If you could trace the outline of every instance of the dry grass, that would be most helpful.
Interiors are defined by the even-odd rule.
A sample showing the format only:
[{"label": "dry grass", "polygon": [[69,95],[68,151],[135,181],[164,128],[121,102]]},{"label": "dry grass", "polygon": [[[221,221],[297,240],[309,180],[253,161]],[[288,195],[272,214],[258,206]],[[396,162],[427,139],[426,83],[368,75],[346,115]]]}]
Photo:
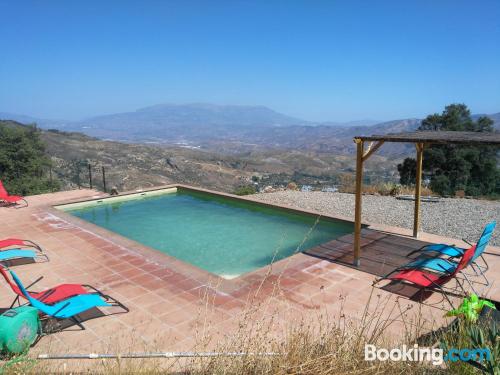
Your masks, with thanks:
[{"label": "dry grass", "polygon": [[[390,303],[388,298],[372,293],[364,311],[357,317],[347,317],[342,307],[339,314],[333,316],[323,312],[316,312],[283,326],[276,326],[274,308],[279,292],[279,279],[272,294],[263,300],[257,291],[239,320],[235,331],[225,332],[222,340],[220,333],[210,327],[210,323],[203,320],[203,311],[213,308],[211,295],[206,295],[206,304],[200,311],[200,322],[197,341],[192,351],[201,352],[212,351],[222,353],[251,353],[236,357],[223,356],[174,359],[126,359],[45,361],[34,361],[27,356],[15,359],[3,372],[8,374],[61,372],[68,373],[87,371],[93,373],[120,374],[139,373],[146,374],[176,373],[189,374],[366,374],[447,374],[444,368],[434,367],[425,363],[405,362],[369,362],[364,360],[364,344],[373,344],[379,347],[391,348],[403,344],[412,345],[425,330],[423,321],[413,320],[409,318],[408,309],[397,300]],[[387,334],[394,324],[404,327],[399,338],[391,337]],[[144,346],[144,352],[158,352],[160,348]],[[119,353],[120,349],[116,347],[108,352]],[[276,355],[257,355],[260,353],[276,353]],[[346,299],[341,297],[338,304],[343,304]],[[131,352],[122,348],[121,353]]]},{"label": "dry grass", "polygon": [[226,373],[233,374],[397,374],[443,373],[441,369],[432,369],[424,365],[393,362],[368,362],[364,360],[364,345],[370,343],[382,347],[390,347],[395,343],[384,334],[390,325],[401,319],[403,313],[394,305],[391,313],[392,317],[385,317],[387,305],[378,300],[375,314],[365,311],[361,320],[351,320],[341,313],[335,320],[325,315],[316,317],[310,321],[302,321],[291,326],[280,336],[274,336],[270,323],[258,322],[257,335],[246,335],[247,330],[243,327],[238,340],[220,347],[220,351],[235,351],[261,353],[265,351],[279,353],[275,356],[261,356],[249,355],[237,358],[219,357],[192,360],[189,366],[188,373],[201,374]]},{"label": "dry grass", "polygon": [[[381,184],[369,185],[363,185],[363,193],[366,194],[386,196],[409,195],[415,195],[415,188],[392,183],[379,183]],[[347,185],[342,185],[339,190],[340,192],[345,193],[355,193],[355,184],[349,184]],[[426,187],[421,187],[421,196],[436,196],[436,194]]]}]

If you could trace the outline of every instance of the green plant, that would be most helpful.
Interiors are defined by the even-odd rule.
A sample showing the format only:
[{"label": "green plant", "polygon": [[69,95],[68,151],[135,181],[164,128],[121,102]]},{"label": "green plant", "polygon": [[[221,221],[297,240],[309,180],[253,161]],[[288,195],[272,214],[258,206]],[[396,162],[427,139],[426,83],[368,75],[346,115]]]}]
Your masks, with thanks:
[{"label": "green plant", "polygon": [[48,176],[52,163],[45,151],[45,145],[40,137],[40,131],[34,126],[29,126],[10,121],[0,121],[0,177],[9,193],[23,195],[37,194],[59,189],[59,183]]},{"label": "green plant", "polygon": [[485,359],[482,363],[475,363],[475,365],[483,371],[493,375],[500,375],[500,332],[495,323],[491,326],[486,328],[474,325],[468,325],[466,329],[467,334],[470,338],[472,348],[476,349],[489,348],[491,354],[489,359]]},{"label": "green plant", "polygon": [[478,319],[479,315],[484,307],[488,307],[494,309],[496,309],[494,304],[489,301],[481,299],[475,294],[471,294],[469,297],[465,297],[462,303],[457,309],[453,309],[448,312],[445,316],[457,316],[462,317],[468,321],[474,322]]},{"label": "green plant", "polygon": [[254,194],[256,193],[256,190],[254,186],[252,185],[245,185],[247,186],[243,186],[236,188],[236,190],[234,192],[235,195],[239,195],[240,196]]}]

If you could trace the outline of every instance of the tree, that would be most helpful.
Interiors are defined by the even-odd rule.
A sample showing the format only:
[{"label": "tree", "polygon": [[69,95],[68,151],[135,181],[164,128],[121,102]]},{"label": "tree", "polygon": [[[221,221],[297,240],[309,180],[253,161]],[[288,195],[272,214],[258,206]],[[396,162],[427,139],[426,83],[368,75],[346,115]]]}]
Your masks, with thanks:
[{"label": "tree", "polygon": [[404,164],[398,164],[397,168],[400,175],[400,184],[405,185],[410,185],[415,184],[416,178],[416,160],[411,158],[406,158],[403,163]]},{"label": "tree", "polygon": [[27,126],[11,121],[0,121],[0,178],[4,183],[9,193],[23,195],[36,194],[58,189],[58,184],[47,177],[47,172],[51,165],[51,161],[45,152],[45,146],[40,137],[40,131],[34,126]]},{"label": "tree", "polygon": [[[457,190],[464,190],[466,194],[475,196],[492,194],[498,191],[500,173],[497,166],[497,148],[490,146],[435,145],[431,145],[424,150],[423,169],[425,174],[431,177],[430,187],[435,192],[442,195],[454,195]],[[462,131],[489,132],[493,131],[493,122],[490,118],[483,116],[474,121],[467,106],[463,104],[453,104],[446,106],[442,114],[433,114],[426,117],[422,122],[418,130],[429,131]],[[400,183],[406,185],[415,185],[416,163],[414,158],[406,158],[403,163],[398,165],[398,169],[400,176]]]}]

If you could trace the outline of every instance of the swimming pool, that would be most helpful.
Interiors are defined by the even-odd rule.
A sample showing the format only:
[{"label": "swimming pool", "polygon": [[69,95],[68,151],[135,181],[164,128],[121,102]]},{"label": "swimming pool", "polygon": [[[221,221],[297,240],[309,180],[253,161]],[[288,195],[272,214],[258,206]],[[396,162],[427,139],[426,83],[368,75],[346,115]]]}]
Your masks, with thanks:
[{"label": "swimming pool", "polygon": [[310,248],[353,232],[353,223],[316,216],[252,202],[194,190],[178,188],[173,188],[140,194],[71,204],[57,207],[75,216],[212,273],[228,279],[234,278]]}]

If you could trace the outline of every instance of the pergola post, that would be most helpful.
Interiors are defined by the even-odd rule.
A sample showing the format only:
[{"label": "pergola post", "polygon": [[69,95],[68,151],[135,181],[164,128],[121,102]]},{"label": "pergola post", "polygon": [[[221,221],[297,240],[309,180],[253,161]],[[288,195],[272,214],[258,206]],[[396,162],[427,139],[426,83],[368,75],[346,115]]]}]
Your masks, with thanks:
[{"label": "pergola post", "polygon": [[413,233],[413,237],[417,238],[418,237],[420,222],[420,213],[421,197],[422,163],[423,159],[424,143],[416,143],[415,145],[417,153],[416,166],[416,175],[415,196],[414,219]]},{"label": "pergola post", "polygon": [[362,193],[362,186],[363,164],[364,142],[360,139],[356,139],[354,140],[357,146],[356,171],[356,180],[355,203],[355,221],[354,244],[354,265],[359,267],[360,263],[360,256],[361,234],[361,227]]}]

